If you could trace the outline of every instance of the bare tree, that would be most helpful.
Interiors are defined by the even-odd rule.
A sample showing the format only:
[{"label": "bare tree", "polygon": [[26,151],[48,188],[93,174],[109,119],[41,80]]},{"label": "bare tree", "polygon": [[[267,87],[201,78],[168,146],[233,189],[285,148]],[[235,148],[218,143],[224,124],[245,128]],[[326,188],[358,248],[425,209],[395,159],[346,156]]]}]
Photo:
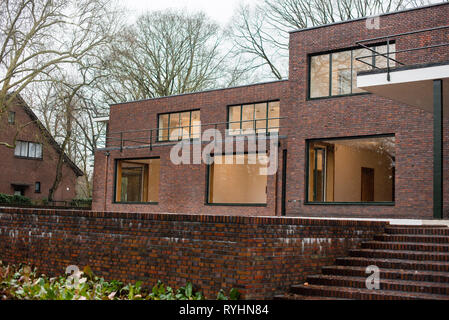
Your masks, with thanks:
[{"label": "bare tree", "polygon": [[[107,42],[105,29],[110,28],[107,18],[107,0],[1,0],[0,5],[0,117],[4,114],[17,96],[33,83],[48,81],[47,77],[57,68],[65,64],[75,63],[81,59],[89,59],[95,47]],[[16,141],[5,141],[0,144],[13,149]]]},{"label": "bare tree", "polygon": [[219,46],[223,35],[218,25],[210,21],[203,13],[189,14],[173,11],[159,11],[145,14],[139,17],[134,25],[125,28],[111,45],[103,62],[103,67],[107,74],[106,81],[99,82],[97,88],[103,93],[105,101],[112,103],[197,91],[213,87],[223,76],[222,70],[224,55],[220,54]]},{"label": "bare tree", "polygon": [[280,66],[285,64],[285,58],[288,54],[288,31],[341,21],[369,16],[427,4],[429,0],[262,0],[253,8],[246,6],[241,6],[236,15],[232,30],[235,47],[234,54],[247,56],[254,70],[267,69],[276,80],[287,76],[286,69],[282,70]]}]

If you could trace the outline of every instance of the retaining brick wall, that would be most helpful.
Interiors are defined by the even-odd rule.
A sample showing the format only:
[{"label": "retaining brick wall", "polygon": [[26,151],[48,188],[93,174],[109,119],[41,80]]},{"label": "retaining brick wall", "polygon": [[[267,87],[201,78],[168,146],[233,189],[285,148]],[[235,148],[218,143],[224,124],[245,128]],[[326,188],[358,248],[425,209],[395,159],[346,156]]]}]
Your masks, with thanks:
[{"label": "retaining brick wall", "polygon": [[191,280],[208,298],[214,298],[221,287],[227,290],[233,287],[238,288],[246,299],[252,298],[263,299],[286,291],[292,283],[301,283],[308,275],[320,272],[320,267],[332,263],[336,257],[344,256],[347,250],[356,246],[360,241],[372,238],[373,234],[381,233],[385,226],[385,222],[264,217],[248,217],[238,216],[100,212],[39,209],[0,208],[0,260],[9,263],[28,263],[38,267],[40,271],[49,275],[62,274],[68,265],[90,266],[95,273],[108,279],[117,279],[125,282],[143,280],[145,286],[150,286],[161,280],[171,286],[178,287]]}]

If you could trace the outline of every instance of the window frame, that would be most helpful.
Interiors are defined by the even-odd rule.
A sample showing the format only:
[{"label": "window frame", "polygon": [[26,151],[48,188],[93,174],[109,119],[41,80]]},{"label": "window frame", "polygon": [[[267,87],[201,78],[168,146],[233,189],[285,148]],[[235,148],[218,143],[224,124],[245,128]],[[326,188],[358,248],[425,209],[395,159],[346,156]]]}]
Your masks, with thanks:
[{"label": "window frame", "polygon": [[[351,80],[351,93],[348,94],[332,95],[332,54],[347,51],[351,51],[351,79],[352,81],[353,65],[353,51],[359,49],[363,49],[363,46],[355,46],[351,47],[341,48],[338,49],[311,53],[307,55],[307,88],[306,101],[311,101],[325,99],[344,97],[363,95],[372,94],[369,92],[360,92],[352,93],[353,88]],[[313,56],[327,55],[325,54],[329,55],[329,95],[325,96],[317,97],[311,97],[311,61]],[[375,47],[387,45],[389,44],[385,41],[381,42],[375,43],[369,45],[368,47]],[[396,40],[390,40],[389,45],[396,45]],[[373,63],[375,64],[376,57],[372,56]]]},{"label": "window frame", "polygon": [[[244,207],[268,207],[268,174],[267,177],[267,194],[266,192],[267,199],[267,203],[213,203],[209,202],[210,180],[210,172],[212,164],[207,163],[206,166],[206,176],[205,187],[206,185],[205,193],[205,197],[204,206],[226,206],[239,207],[237,206]],[[225,153],[217,154],[211,153],[209,157],[212,158],[216,156],[242,155],[255,154],[257,155],[258,152],[252,151],[251,152],[245,151],[246,152],[241,152]]]},{"label": "window frame", "polygon": [[[275,99],[271,100],[267,100],[237,104],[227,105],[226,126],[226,136],[230,137],[234,136],[249,135],[266,134],[264,135],[268,136],[273,133],[279,134],[280,128],[281,101],[280,99]],[[254,105],[253,122],[254,124],[253,128],[254,132],[249,134],[242,131],[247,129],[242,128],[243,124],[242,120],[243,110],[243,105]],[[269,102],[279,102],[279,127],[277,128],[278,132],[270,132],[268,126],[270,118],[268,118],[269,110]],[[256,122],[258,121],[255,117],[255,105],[263,103],[267,104],[266,105],[266,119],[265,117],[266,124],[265,129],[265,133],[257,133],[257,129],[258,131]],[[230,109],[234,107],[240,107],[240,133],[236,134],[230,134],[230,130],[239,130],[237,129],[230,129]],[[264,119],[259,119],[259,121],[262,120]]]},{"label": "window frame", "polygon": [[[192,113],[196,111],[200,111],[200,123],[201,121],[201,111],[199,107],[195,109],[182,110],[176,111],[172,111],[168,112],[158,113],[156,119],[157,123],[156,138],[156,142],[175,142],[173,143],[180,141],[191,141],[198,140],[201,136],[201,129],[199,133],[200,137],[194,138],[192,136],[193,132],[192,125]],[[181,139],[175,140],[170,140],[170,118],[171,114],[179,114],[179,117],[181,117],[181,114],[189,111],[190,115],[189,137],[189,138],[184,139],[182,136]],[[163,129],[160,128],[160,117],[164,115],[168,115],[168,127]],[[168,130],[168,139],[160,139],[160,134],[158,133],[162,130]]]},{"label": "window frame", "polygon": [[[321,138],[315,138],[305,139],[305,177],[304,194],[304,198],[303,205],[349,205],[372,206],[395,206],[396,202],[396,190],[395,186],[396,184],[395,180],[397,175],[394,176],[393,181],[394,192],[393,193],[393,201],[382,201],[360,202],[327,202],[309,201],[309,179],[311,178],[309,173],[310,169],[310,142],[325,141],[329,141],[367,139],[371,138],[396,137],[395,133],[386,133],[382,134],[359,135],[351,136],[345,136]],[[396,172],[396,165],[394,169]],[[395,146],[396,149],[396,143]]]},{"label": "window frame", "polygon": [[[16,121],[15,120],[16,116],[16,112],[14,111],[8,111],[8,124],[13,125],[14,125]],[[12,116],[12,120],[11,122],[11,118]]]},{"label": "window frame", "polygon": [[[112,199],[112,203],[115,204],[125,204],[150,205],[158,205],[160,201],[154,202],[133,202],[128,201],[124,202],[120,201],[116,201],[117,184],[118,178],[118,165],[119,161],[127,161],[138,160],[161,159],[160,156],[154,156],[152,157],[143,157],[121,158],[115,158],[114,161],[114,181]],[[160,175],[159,177],[159,186],[160,184]],[[160,193],[160,188],[159,191]]]},{"label": "window frame", "polygon": [[[41,193],[41,183],[40,181],[36,181],[35,184],[34,193]],[[38,189],[37,187],[38,185]]]},{"label": "window frame", "polygon": [[[21,140],[17,140],[16,143],[16,147],[14,150],[14,157],[22,159],[35,160],[43,160],[43,144],[38,142],[27,141]],[[15,151],[19,142],[22,143],[26,143],[27,145],[27,154],[26,156],[18,155],[15,154]],[[30,144],[40,145],[40,157],[31,157],[29,156],[30,148]],[[35,151],[36,153],[36,148]]]}]

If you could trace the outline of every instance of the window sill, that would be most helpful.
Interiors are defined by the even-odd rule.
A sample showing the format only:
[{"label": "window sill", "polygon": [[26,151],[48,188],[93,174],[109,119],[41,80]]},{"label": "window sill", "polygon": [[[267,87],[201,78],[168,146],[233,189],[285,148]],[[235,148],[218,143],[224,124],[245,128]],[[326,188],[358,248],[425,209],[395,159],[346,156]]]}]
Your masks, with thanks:
[{"label": "window sill", "polygon": [[27,157],[21,156],[15,156],[17,155],[13,156],[18,159],[33,160],[41,160],[42,162],[43,158],[42,157],[40,158]]},{"label": "window sill", "polygon": [[267,204],[248,203],[244,204],[246,203],[206,203],[203,205],[210,206],[234,206],[251,207],[267,207]]},{"label": "window sill", "polygon": [[349,97],[358,96],[368,95],[372,93],[369,92],[361,92],[363,93],[346,94],[342,95],[338,95],[321,97],[308,97],[307,96],[306,101],[312,101],[328,99],[339,98]]},{"label": "window sill", "polygon": [[363,206],[395,206],[395,202],[387,202],[389,201],[381,202],[312,202],[304,201],[303,204],[306,205],[351,205],[358,206],[356,205]]},{"label": "window sill", "polygon": [[142,205],[157,205],[160,203],[156,202],[118,202],[114,201],[113,204],[125,204]]}]

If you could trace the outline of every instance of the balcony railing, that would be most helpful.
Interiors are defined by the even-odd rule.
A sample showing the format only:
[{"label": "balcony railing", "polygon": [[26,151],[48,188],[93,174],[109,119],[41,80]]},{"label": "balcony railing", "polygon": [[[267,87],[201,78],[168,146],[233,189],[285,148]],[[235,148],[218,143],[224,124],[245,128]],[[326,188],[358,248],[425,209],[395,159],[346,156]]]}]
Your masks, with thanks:
[{"label": "balcony railing", "polygon": [[[220,141],[220,137],[218,137],[218,131],[223,139],[226,136],[238,137],[244,135],[255,135],[262,134],[268,138],[273,133],[279,133],[281,128],[280,121],[286,117],[278,117],[274,118],[265,118],[249,120],[211,123],[195,125],[161,128],[131,130],[114,132],[109,132],[105,139],[105,149],[117,149],[122,150],[126,148],[148,148],[151,150],[156,146],[171,145],[181,141],[195,141],[202,142],[201,136],[204,131],[208,129],[215,129],[215,141]],[[177,134],[173,134],[166,139],[161,139],[161,133],[166,130],[177,132]],[[257,124],[264,121],[268,124],[272,121],[278,123],[278,125],[268,125],[257,128]],[[233,124],[241,124],[240,128],[235,129],[231,128]],[[253,123],[252,127],[244,128],[244,123]]]},{"label": "balcony railing", "polygon": [[[367,65],[368,65],[374,69],[379,69],[383,70],[386,69],[387,75],[387,80],[390,81],[390,72],[392,68],[392,63],[403,66],[411,63],[404,60],[403,62],[396,59],[396,54],[398,54],[429,49],[434,49],[442,47],[449,46],[449,42],[444,42],[432,44],[429,45],[390,51],[390,45],[399,38],[402,37],[428,32],[429,33],[440,31],[445,32],[444,34],[448,35],[449,24],[448,25],[431,28],[423,29],[407,32],[384,36],[357,41],[356,44],[370,51],[373,54],[365,56],[357,57],[356,60]],[[369,45],[380,41],[386,41],[387,45],[387,52],[383,53],[377,51]],[[372,61],[379,56],[386,59],[386,68],[378,68]],[[362,59],[375,58],[367,62]]]}]

